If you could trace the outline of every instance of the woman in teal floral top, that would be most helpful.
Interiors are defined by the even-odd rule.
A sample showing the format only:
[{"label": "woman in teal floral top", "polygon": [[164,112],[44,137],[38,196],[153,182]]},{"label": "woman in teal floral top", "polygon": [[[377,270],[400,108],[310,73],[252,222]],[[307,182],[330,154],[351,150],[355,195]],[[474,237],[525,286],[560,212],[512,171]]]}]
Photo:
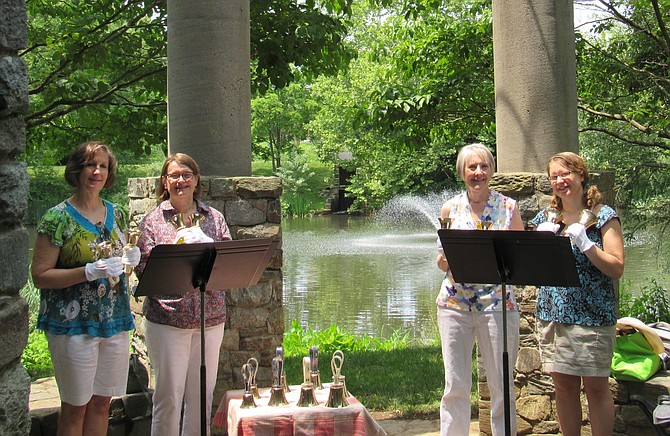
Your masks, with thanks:
[{"label": "woman in teal floral top", "polygon": [[110,397],[125,394],[129,359],[129,340],[128,331],[134,328],[123,271],[125,265],[134,266],[139,263],[140,253],[138,248],[124,248],[125,240],[122,230],[126,228],[126,217],[116,206],[100,198],[100,191],[113,185],[115,177],[116,159],[108,146],[100,142],[89,142],[78,145],[66,165],[65,180],[76,189],[71,197],[47,211],[38,225],[32,265],[32,276],[35,286],[42,291],[37,327],[45,332],[48,342],[61,399],[61,408],[58,424],[58,434],[77,435],[107,435]]},{"label": "woman in teal floral top", "polygon": [[[624,269],[624,247],[620,221],[615,211],[600,202],[602,195],[596,186],[589,186],[589,172],[582,158],[575,153],[565,152],[554,155],[549,161],[548,172],[553,192],[550,207],[560,210],[564,227],[562,234],[571,240],[581,286],[568,288],[544,286],[539,289],[536,307],[543,370],[551,375],[556,390],[556,406],[561,433],[568,436],[580,434],[582,419],[580,392],[583,385],[588,402],[589,418],[593,435],[612,435],[614,426],[614,402],[609,386],[609,376],[615,338],[615,326],[616,322],[614,280],[620,278]],[[545,214],[543,210],[530,222],[540,231],[560,231],[560,225],[546,221]],[[585,208],[597,216],[595,224],[587,229],[578,219]]]}]

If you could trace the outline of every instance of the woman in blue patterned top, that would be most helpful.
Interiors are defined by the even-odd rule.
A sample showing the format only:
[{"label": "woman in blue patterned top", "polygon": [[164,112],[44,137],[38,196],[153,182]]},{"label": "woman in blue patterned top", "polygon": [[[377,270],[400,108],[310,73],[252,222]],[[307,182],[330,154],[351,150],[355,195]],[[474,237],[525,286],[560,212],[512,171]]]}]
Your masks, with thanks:
[{"label": "woman in blue patterned top", "polygon": [[[590,421],[593,435],[612,435],[614,423],[614,404],[608,381],[615,340],[615,327],[616,321],[614,280],[620,278],[624,269],[624,250],[620,219],[612,208],[601,203],[602,195],[596,186],[589,186],[589,172],[582,158],[575,153],[565,152],[551,157],[548,166],[548,173],[553,191],[550,207],[560,210],[564,226],[563,235],[570,237],[581,283],[580,287],[567,288],[546,286],[540,288],[536,306],[543,370],[551,375],[556,390],[556,404],[561,432],[565,435],[579,435],[582,421],[580,394],[582,383],[587,397]],[[540,231],[559,232],[559,225],[547,221],[542,210],[531,222]],[[597,217],[597,223],[588,229],[578,220],[583,209],[590,209]]]},{"label": "woman in blue patterned top", "polygon": [[126,217],[116,206],[100,198],[100,191],[113,185],[115,177],[116,159],[108,146],[100,142],[87,142],[78,146],[71,155],[65,169],[65,180],[76,189],[71,197],[46,212],[38,225],[32,264],[32,276],[35,286],[42,291],[37,327],[45,331],[61,399],[61,407],[58,423],[58,434],[77,435],[107,435],[110,397],[125,394],[127,382],[129,358],[129,340],[128,331],[135,328],[123,271],[125,265],[136,266],[141,258],[138,247],[124,250],[125,240],[122,230],[126,228]]}]

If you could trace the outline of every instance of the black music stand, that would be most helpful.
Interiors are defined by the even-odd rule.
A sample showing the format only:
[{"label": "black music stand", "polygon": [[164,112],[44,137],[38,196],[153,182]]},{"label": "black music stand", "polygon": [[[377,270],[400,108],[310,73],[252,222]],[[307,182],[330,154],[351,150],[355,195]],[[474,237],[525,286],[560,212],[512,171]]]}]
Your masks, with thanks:
[{"label": "black music stand", "polygon": [[551,232],[539,231],[504,231],[439,229],[438,234],[454,280],[459,283],[474,283],[501,284],[504,302],[502,310],[503,318],[503,373],[505,433],[509,436],[511,429],[509,396],[510,390],[507,336],[506,284],[521,285],[576,287],[581,286],[569,238],[558,236]]},{"label": "black music stand", "polygon": [[197,291],[201,292],[200,322],[201,334],[200,399],[201,405],[201,436],[207,436],[206,414],[206,376],[205,353],[205,293],[207,289],[247,288],[256,284],[269,263],[273,253],[279,241],[271,238],[255,239],[214,242],[210,243],[157,245],[152,250],[138,284],[133,293],[134,296],[156,296],[178,294]]}]

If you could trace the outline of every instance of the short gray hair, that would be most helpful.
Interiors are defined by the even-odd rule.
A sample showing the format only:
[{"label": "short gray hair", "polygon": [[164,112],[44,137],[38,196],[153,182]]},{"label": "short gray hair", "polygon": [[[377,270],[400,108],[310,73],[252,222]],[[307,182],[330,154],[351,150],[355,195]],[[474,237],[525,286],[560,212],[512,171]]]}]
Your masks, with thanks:
[{"label": "short gray hair", "polygon": [[478,143],[473,143],[463,147],[459,150],[456,162],[456,168],[459,176],[463,181],[465,168],[467,159],[473,155],[478,155],[486,160],[494,174],[496,170],[495,160],[491,151],[484,144]]}]

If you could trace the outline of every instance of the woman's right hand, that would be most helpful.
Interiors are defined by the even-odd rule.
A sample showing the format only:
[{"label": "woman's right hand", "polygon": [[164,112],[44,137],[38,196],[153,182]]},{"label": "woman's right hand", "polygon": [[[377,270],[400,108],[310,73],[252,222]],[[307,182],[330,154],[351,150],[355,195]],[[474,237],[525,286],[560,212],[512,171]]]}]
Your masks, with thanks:
[{"label": "woman's right hand", "polygon": [[112,258],[101,259],[94,262],[88,263],[85,266],[85,273],[87,281],[92,281],[103,278],[118,277],[123,273],[124,267],[121,257],[110,257]]}]

